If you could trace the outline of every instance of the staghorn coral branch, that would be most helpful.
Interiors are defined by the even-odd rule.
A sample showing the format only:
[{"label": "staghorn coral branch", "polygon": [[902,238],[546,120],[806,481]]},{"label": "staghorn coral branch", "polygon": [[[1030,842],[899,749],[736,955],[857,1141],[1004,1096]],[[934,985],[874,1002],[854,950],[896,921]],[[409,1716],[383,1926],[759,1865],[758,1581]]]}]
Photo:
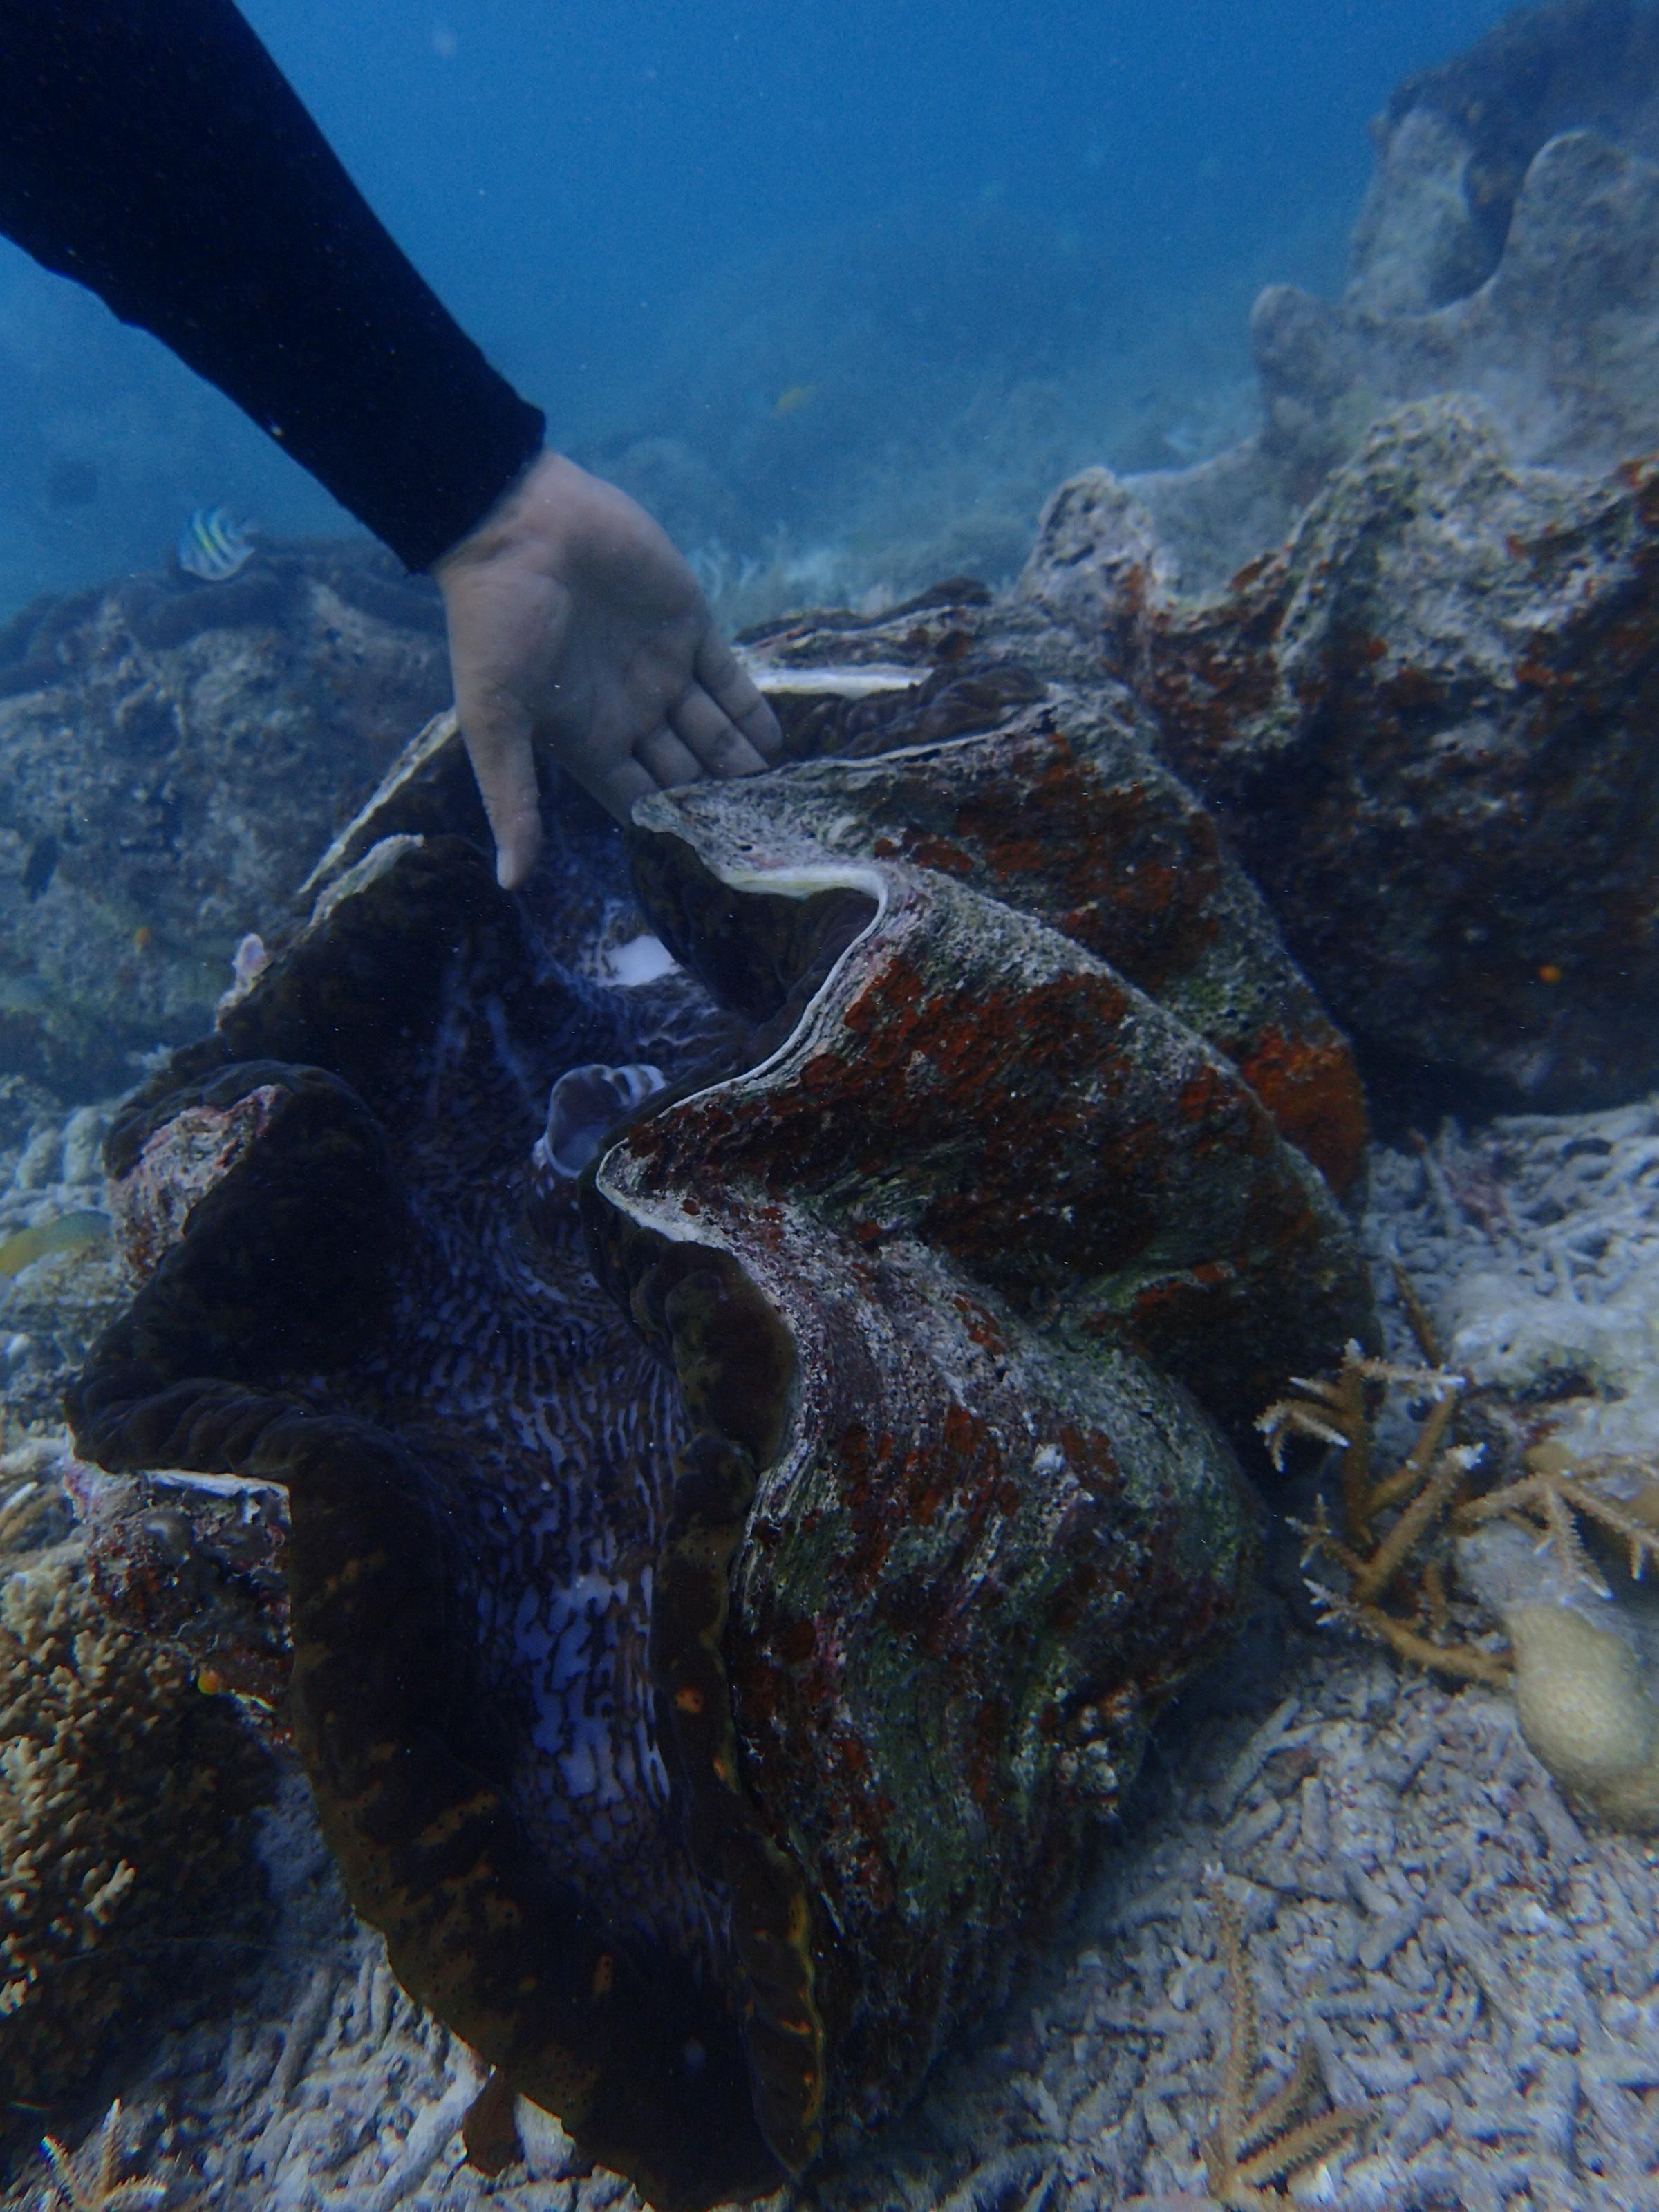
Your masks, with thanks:
[{"label": "staghorn coral branch", "polygon": [[1318,2058],[1312,2044],[1304,2039],[1295,2055],[1292,2073],[1286,2081],[1243,2122],[1235,2137],[1235,2153],[1241,2160],[1240,2175],[1249,2179],[1266,2179],[1267,2174],[1252,2175],[1250,2168],[1267,2157],[1286,2131],[1296,2129],[1310,2100],[1320,2086]]},{"label": "staghorn coral branch", "polygon": [[1506,1658],[1469,1644],[1440,1645],[1376,1605],[1357,1605],[1310,1583],[1310,1589],[1322,1606],[1326,1621],[1339,1621],[1394,1650],[1399,1656],[1425,1668],[1497,1688],[1508,1686],[1511,1669]]},{"label": "staghorn coral branch", "polygon": [[1277,1472],[1284,1473],[1284,1449],[1291,1435],[1298,1435],[1347,1450],[1352,1443],[1348,1433],[1334,1426],[1329,1418],[1302,1401],[1285,1400],[1272,1403],[1254,1424],[1267,1441],[1269,1456]]},{"label": "staghorn coral branch", "polygon": [[1373,1487],[1368,1519],[1409,1495],[1425,1478],[1440,1447],[1441,1442],[1457,1412],[1463,1378],[1458,1377],[1458,1391],[1436,1400],[1411,1450],[1399,1469]]},{"label": "staghorn coral branch", "polygon": [[1209,2193],[1215,2204],[1243,2212],[1285,2202],[1280,2185],[1355,2135],[1367,2116],[1358,2109],[1340,2107],[1309,2117],[1307,2107],[1322,2087],[1316,2051],[1305,2039],[1297,2047],[1290,2078],[1252,2112],[1248,2106],[1251,2086],[1260,2062],[1260,2018],[1256,1997],[1245,1961],[1243,1928],[1237,1908],[1217,1869],[1206,1879],[1206,1896],[1215,1917],[1228,1994],[1230,2025],[1217,2118],[1200,2142]]},{"label": "staghorn coral branch", "polygon": [[[1303,1565],[1319,1557],[1333,1562],[1348,1579],[1346,1595],[1309,1583],[1327,1624],[1341,1623],[1382,1644],[1403,1659],[1458,1679],[1498,1685],[1508,1679],[1504,1660],[1474,1645],[1443,1642],[1450,1614],[1440,1562],[1423,1553],[1448,1513],[1458,1510],[1469,1472],[1483,1456],[1483,1449],[1447,1441],[1469,1383],[1467,1376],[1438,1365],[1415,1368],[1366,1357],[1351,1343],[1335,1376],[1291,1379],[1294,1393],[1272,1404],[1259,1423],[1277,1465],[1290,1436],[1311,1435],[1340,1448],[1341,1534],[1334,1528],[1322,1498],[1310,1522],[1291,1522],[1304,1539]],[[1409,1450],[1391,1474],[1374,1475],[1373,1414],[1376,1391],[1404,1390],[1429,1402]],[[1389,1610],[1386,1601],[1413,1559],[1423,1559],[1421,1580],[1413,1601],[1421,1625]],[[1436,1346],[1427,1314],[1408,1303],[1413,1330],[1426,1357]]]},{"label": "staghorn coral branch", "polygon": [[1401,1264],[1396,1261],[1390,1262],[1393,1282],[1409,1327],[1427,1367],[1443,1370],[1445,1361],[1439,1338],[1421,1297]]},{"label": "staghorn coral branch", "polygon": [[1443,1573],[1440,1561],[1431,1558],[1425,1565],[1421,1578],[1424,1601],[1431,1632],[1437,1638],[1446,1632],[1449,1626],[1449,1603],[1445,1587]]},{"label": "staghorn coral branch", "polygon": [[112,2102],[96,2136],[88,2138],[77,2153],[71,2154],[56,2137],[44,2136],[41,2148],[51,2170],[47,2186],[51,2195],[42,2198],[43,2212],[160,2212],[170,2192],[166,2180],[138,2178],[119,2179],[121,2103],[118,2098]]},{"label": "staghorn coral branch", "polygon": [[1230,2028],[1216,2130],[1220,2138],[1231,2146],[1241,2142],[1246,2127],[1246,2100],[1259,2058],[1259,2015],[1254,1988],[1244,1966],[1242,1923],[1235,1903],[1217,1877],[1209,1885],[1209,1898],[1215,1917],[1229,1994]]},{"label": "staghorn coral branch", "polygon": [[[1604,1598],[1612,1595],[1608,1586],[1586,1553],[1573,1516],[1577,1514],[1608,1529],[1627,1546],[1630,1574],[1639,1580],[1649,1560],[1659,1560],[1659,1531],[1591,1486],[1595,1475],[1585,1469],[1570,1474],[1547,1466],[1457,1507],[1455,1516],[1458,1525],[1468,1528],[1492,1517],[1502,1516],[1543,1525],[1544,1540],[1552,1545],[1564,1574],[1583,1582]],[[1626,1470],[1610,1466],[1595,1471],[1605,1474]]]},{"label": "staghorn coral branch", "polygon": [[1441,1454],[1416,1496],[1413,1497],[1377,1550],[1355,1580],[1353,1596],[1361,1605],[1374,1601],[1394,1578],[1413,1548],[1450,1503],[1473,1464],[1481,1457],[1480,1447],[1450,1447]]},{"label": "staghorn coral branch", "polygon": [[1291,1518],[1287,1524],[1304,1539],[1299,1563],[1305,1568],[1316,1557],[1327,1557],[1353,1577],[1364,1571],[1366,1563],[1363,1555],[1342,1541],[1330,1524],[1325,1500],[1321,1497],[1316,1503],[1314,1519],[1307,1523]]}]

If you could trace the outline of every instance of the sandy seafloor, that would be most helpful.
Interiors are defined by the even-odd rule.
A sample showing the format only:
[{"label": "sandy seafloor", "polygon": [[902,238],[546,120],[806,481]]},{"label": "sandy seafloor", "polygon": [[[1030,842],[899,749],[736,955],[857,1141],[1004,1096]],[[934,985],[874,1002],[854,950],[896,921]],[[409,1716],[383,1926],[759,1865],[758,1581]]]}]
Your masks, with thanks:
[{"label": "sandy seafloor", "polygon": [[[921,2105],[852,2158],[775,2201],[842,2212],[887,2207],[1010,2212],[1207,2204],[1198,2142],[1214,2119],[1230,2019],[1206,1882],[1219,1868],[1241,1910],[1263,2026],[1258,2099],[1285,2075],[1303,2036],[1315,2044],[1329,2099],[1366,2113],[1358,2141],[1295,2185],[1298,2199],[1366,2212],[1659,2210],[1659,1845],[1612,1832],[1570,1803],[1522,1742],[1507,1696],[1431,1680],[1299,1608],[1295,1540],[1283,1532],[1263,1619],[1216,1682],[1197,1686],[1161,1725],[1140,1784],[1073,1920],[982,2043],[943,2066]],[[580,2174],[558,2129],[521,2105],[526,2162],[491,2183],[463,2165],[457,2126],[479,2082],[471,2055],[397,1990],[375,1937],[352,1923],[297,1781],[266,1821],[265,1850],[279,1903],[271,1941],[240,1987],[190,2028],[157,2031],[104,2079],[86,2124],[119,2094],[123,2174],[173,2184],[116,2202],[377,2211],[496,2204],[505,2212],[592,2212],[637,2201],[614,2176]],[[1367,1228],[1395,1356],[1413,1358],[1387,1272],[1402,1262],[1462,1366],[1480,1382],[1559,1401],[1565,1432],[1589,1449],[1659,1451],[1659,1099],[1607,1114],[1443,1130],[1432,1146],[1376,1153]],[[12,1346],[9,1396],[27,1405],[29,1353],[73,1352],[86,1262],[64,1254],[0,1288],[0,1343]],[[0,1198],[0,1228],[96,1200],[96,1115],[80,1116],[64,1152],[44,1132]],[[53,2203],[44,2172],[9,2202]]]}]

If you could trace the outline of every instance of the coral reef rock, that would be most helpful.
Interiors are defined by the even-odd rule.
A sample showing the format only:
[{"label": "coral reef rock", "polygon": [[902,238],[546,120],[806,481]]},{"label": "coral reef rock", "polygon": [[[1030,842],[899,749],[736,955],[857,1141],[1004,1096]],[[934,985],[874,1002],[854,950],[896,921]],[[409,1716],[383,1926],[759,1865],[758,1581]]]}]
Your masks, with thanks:
[{"label": "coral reef rock", "polygon": [[1225,817],[1294,954],[1355,1046],[1389,1111],[1461,1095],[1493,1106],[1589,1109],[1632,1099],[1659,1080],[1659,885],[1654,861],[1659,793],[1651,747],[1656,481],[1646,457],[1659,442],[1659,10],[1640,0],[1568,0],[1516,14],[1464,55],[1403,85],[1378,127],[1378,169],[1354,235],[1350,285],[1340,303],[1277,285],[1260,296],[1252,318],[1264,422],[1254,437],[1195,468],[1118,478],[1097,468],[1063,484],[1048,502],[1018,596],[1083,643],[1158,717],[1166,758]]},{"label": "coral reef rock", "polygon": [[1659,1827],[1659,1708],[1651,1694],[1659,1623],[1655,1608],[1627,1576],[1616,1577],[1616,1605],[1582,1582],[1539,1566],[1539,1547],[1529,1534],[1512,1527],[1482,1531],[1461,1541],[1459,1574],[1504,1625],[1514,1661],[1514,1692],[1519,1725],[1530,1748],[1561,1785],[1614,1826],[1648,1833]]},{"label": "coral reef rock", "polygon": [[287,1723],[291,1645],[283,1558],[288,1524],[286,1498],[278,1486],[165,1468],[113,1477],[71,1459],[63,1478],[82,1527],[87,1560],[99,1597],[112,1616],[187,1662],[199,1686],[211,1693],[230,1692],[257,1733],[278,1749],[290,1748]]},{"label": "coral reef rock", "polygon": [[118,1215],[139,1230],[146,1279],[73,1394],[81,1448],[110,1470],[171,1467],[286,1485],[295,1736],[353,1903],[384,1931],[398,1978],[596,2158],[675,2208],[760,2193],[911,2097],[953,2027],[982,2015],[1070,1896],[1092,1837],[1135,1771],[1151,1717],[1240,1618],[1255,1551],[1254,1516],[1229,1443],[1272,1381],[1371,1332],[1366,1276],[1330,1183],[1354,1186],[1365,1141],[1353,1065],[1200,811],[1122,723],[1057,689],[968,665],[854,684],[791,669],[792,724],[870,752],[654,798],[641,810],[633,858],[657,956],[605,871],[554,871],[527,899],[500,893],[482,842],[441,830],[445,793],[475,811],[452,731],[438,725],[331,858],[312,922],[125,1111],[109,1140]]},{"label": "coral reef rock", "polygon": [[1498,1103],[1587,1109],[1632,1098],[1659,1082],[1659,764],[1651,743],[1659,612],[1659,473],[1644,463],[1595,483],[1516,464],[1479,402],[1443,398],[1387,416],[1311,506],[1284,550],[1250,565],[1216,599],[1195,603],[1172,595],[1147,519],[1109,478],[1078,482],[1056,497],[1025,582],[1028,598],[1094,643],[1158,718],[1165,758],[1219,810],[1298,962],[1356,1044],[1369,1078],[1385,1087],[1434,1083]]},{"label": "coral reef rock", "polygon": [[0,633],[0,750],[8,797],[0,815],[0,1057],[8,1067],[78,1098],[130,1083],[140,1054],[200,1032],[228,982],[239,939],[267,925],[329,834],[374,785],[399,735],[448,696],[440,605],[429,586],[398,580],[391,558],[367,546],[270,545],[228,583],[149,574],[27,608]]},{"label": "coral reef rock", "polygon": [[59,1483],[62,1447],[37,1442],[0,1458],[0,2134],[18,2124],[38,2135],[40,2113],[77,2096],[119,2039],[178,1996],[245,1964],[246,1941],[257,1932],[263,1894],[246,1814],[270,1789],[270,1761],[247,1735],[228,1702],[204,1695],[185,1662],[110,1621],[94,1593]]},{"label": "coral reef rock", "polygon": [[1328,475],[1352,454],[1376,416],[1403,403],[1456,391],[1482,398],[1520,460],[1600,473],[1659,445],[1659,13],[1645,0],[1570,0],[1517,13],[1466,53],[1402,85],[1377,126],[1378,167],[1352,238],[1349,285],[1337,303],[1281,283],[1261,293],[1250,319],[1263,421],[1252,437],[1193,468],[1137,474],[1126,481],[1154,525],[1184,590],[1212,591],[1239,565],[1281,541]]}]

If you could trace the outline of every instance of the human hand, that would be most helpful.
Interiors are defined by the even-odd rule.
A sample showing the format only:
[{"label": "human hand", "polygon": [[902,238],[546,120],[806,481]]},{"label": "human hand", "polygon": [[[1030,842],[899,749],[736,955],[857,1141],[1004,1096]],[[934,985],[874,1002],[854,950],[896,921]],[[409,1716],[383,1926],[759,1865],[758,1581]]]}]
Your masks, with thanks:
[{"label": "human hand", "polygon": [[691,569],[656,522],[628,495],[558,454],[544,454],[475,532],[434,565],[447,618],[453,680],[459,723],[495,842],[498,881],[510,890],[529,875],[542,842],[533,752],[539,743],[621,822],[641,795],[709,776],[739,776],[763,769],[781,751],[781,732],[765,700],[719,634]]}]

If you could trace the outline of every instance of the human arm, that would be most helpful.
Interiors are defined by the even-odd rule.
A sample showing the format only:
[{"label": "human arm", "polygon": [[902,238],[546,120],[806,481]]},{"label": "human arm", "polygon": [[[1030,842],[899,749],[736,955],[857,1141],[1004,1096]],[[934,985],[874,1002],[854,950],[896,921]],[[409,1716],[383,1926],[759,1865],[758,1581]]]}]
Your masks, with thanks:
[{"label": "human arm", "polygon": [[231,0],[0,0],[0,228],[44,264],[93,289],[121,319],[146,328],[234,401],[413,568],[424,568],[470,531],[541,449],[544,418],[489,366],[375,217],[303,106]]},{"label": "human arm", "polygon": [[[508,825],[502,879],[520,880],[538,839],[528,746],[544,742],[617,814],[645,787],[758,766],[776,726],[732,675],[690,571],[639,508],[541,447],[544,421],[490,367],[389,237],[232,0],[0,0],[0,228],[47,266],[90,286],[121,319],[149,329],[236,402],[413,568],[442,565],[458,701],[493,823]],[[718,730],[705,703],[731,696],[757,750],[723,708]]]}]

